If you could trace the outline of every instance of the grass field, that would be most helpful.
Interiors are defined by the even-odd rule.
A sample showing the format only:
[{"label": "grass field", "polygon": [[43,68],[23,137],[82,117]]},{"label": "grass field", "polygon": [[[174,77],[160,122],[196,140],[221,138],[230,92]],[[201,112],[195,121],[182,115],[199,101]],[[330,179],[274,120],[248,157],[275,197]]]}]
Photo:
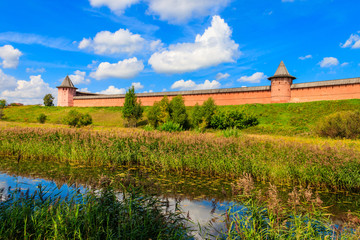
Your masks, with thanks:
[{"label": "grass field", "polygon": [[[248,133],[259,133],[283,135],[313,135],[312,130],[319,119],[330,114],[341,111],[352,110],[360,110],[360,99],[355,99],[351,100],[331,101],[324,101],[304,103],[265,104],[251,104],[235,106],[219,106],[219,110],[234,109],[238,109],[258,116],[260,123],[259,125],[245,130]],[[61,124],[62,120],[71,109],[75,109],[82,113],[88,113],[93,117],[93,126],[116,127],[123,127],[123,120],[121,111],[121,107],[94,107],[80,108],[29,106],[24,106],[20,107],[9,107],[4,110],[5,116],[5,121],[35,123],[40,113],[45,113],[48,117],[47,123]],[[188,106],[187,110],[190,116],[192,108]],[[145,117],[147,108],[149,107],[145,107]],[[147,124],[143,120],[142,125]]]}]

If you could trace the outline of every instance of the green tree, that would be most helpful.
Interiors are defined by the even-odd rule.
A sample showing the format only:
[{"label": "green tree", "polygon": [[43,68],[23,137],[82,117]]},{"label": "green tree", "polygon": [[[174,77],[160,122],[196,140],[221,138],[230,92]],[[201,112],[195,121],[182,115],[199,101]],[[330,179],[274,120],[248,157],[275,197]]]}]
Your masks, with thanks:
[{"label": "green tree", "polygon": [[149,109],[147,113],[147,117],[149,122],[152,126],[156,128],[159,124],[160,117],[161,111],[160,104],[159,102],[155,102],[153,106],[149,108]]},{"label": "green tree", "polygon": [[42,124],[46,122],[47,118],[47,116],[43,113],[41,113],[38,117],[38,119],[37,117],[38,122]]},{"label": "green tree", "polygon": [[201,112],[203,115],[202,117],[203,121],[206,121],[206,127],[210,127],[211,121],[211,120],[217,109],[217,107],[213,99],[213,98],[209,97],[207,101],[205,101],[201,107]]},{"label": "green tree", "polygon": [[193,107],[191,117],[193,127],[198,127],[202,120],[203,116],[202,109],[201,107],[197,102],[196,105]]},{"label": "green tree", "polygon": [[4,118],[3,108],[2,110],[0,107],[0,120]]},{"label": "green tree", "polygon": [[47,106],[54,106],[53,99],[54,101],[54,97],[50,94],[46,94],[44,98],[43,97],[44,105]]},{"label": "green tree", "polygon": [[159,103],[160,113],[159,118],[159,122],[160,124],[164,124],[166,122],[170,120],[170,102],[167,96],[164,96],[160,102]]},{"label": "green tree", "polygon": [[6,105],[7,104],[5,99],[0,99],[0,109],[4,108]]},{"label": "green tree", "polygon": [[172,122],[180,124],[183,128],[187,128],[188,126],[188,116],[186,110],[186,109],[183,98],[181,95],[180,95],[173,98],[170,103],[170,118]]},{"label": "green tree", "polygon": [[141,101],[138,101],[136,96],[135,93],[135,89],[133,85],[127,92],[125,96],[125,100],[123,110],[123,116],[127,121],[128,126],[136,127],[137,120],[141,118],[143,113],[143,109],[141,106]]}]

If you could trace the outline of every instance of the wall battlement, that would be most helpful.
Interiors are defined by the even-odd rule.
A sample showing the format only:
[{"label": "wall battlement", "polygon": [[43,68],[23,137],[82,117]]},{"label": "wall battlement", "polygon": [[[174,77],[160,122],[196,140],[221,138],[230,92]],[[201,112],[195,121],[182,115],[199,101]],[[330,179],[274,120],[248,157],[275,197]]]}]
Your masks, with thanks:
[{"label": "wall battlement", "polygon": [[[141,101],[143,106],[152,106],[156,101],[160,101],[164,96],[168,96],[170,100],[175,96],[182,95],[186,106],[194,106],[196,103],[201,104],[209,98],[212,97],[217,105],[235,105],[259,103],[261,104],[276,103],[299,102],[305,102],[327,100],[339,100],[360,98],[360,78],[353,78],[336,80],[313,82],[293,84],[294,77],[289,74],[283,62],[281,62],[274,76],[269,78],[271,82],[271,86],[232,88],[204,90],[182,91],[147,93],[140,93],[136,94]],[[68,75],[64,80],[61,86],[57,87],[59,92],[58,99],[58,106],[96,107],[113,106],[123,106],[126,94],[106,95],[90,93],[78,92],[72,83]]]}]

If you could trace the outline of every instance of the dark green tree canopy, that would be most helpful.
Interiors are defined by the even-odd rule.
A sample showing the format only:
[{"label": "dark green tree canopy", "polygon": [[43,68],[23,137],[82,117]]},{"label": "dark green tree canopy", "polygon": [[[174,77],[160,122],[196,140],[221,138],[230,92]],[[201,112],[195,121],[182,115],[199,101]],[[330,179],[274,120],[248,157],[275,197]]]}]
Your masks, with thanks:
[{"label": "dark green tree canopy", "polygon": [[44,98],[43,97],[44,103],[44,105],[47,106],[54,106],[53,99],[54,101],[54,97],[50,94],[46,94]]},{"label": "dark green tree canopy", "polygon": [[186,110],[186,109],[183,98],[181,95],[180,95],[173,98],[170,103],[170,117],[172,122],[180,124],[182,127],[187,128],[188,126],[188,116]]},{"label": "dark green tree canopy", "polygon": [[0,109],[4,108],[5,107],[7,103],[5,99],[0,99]]}]

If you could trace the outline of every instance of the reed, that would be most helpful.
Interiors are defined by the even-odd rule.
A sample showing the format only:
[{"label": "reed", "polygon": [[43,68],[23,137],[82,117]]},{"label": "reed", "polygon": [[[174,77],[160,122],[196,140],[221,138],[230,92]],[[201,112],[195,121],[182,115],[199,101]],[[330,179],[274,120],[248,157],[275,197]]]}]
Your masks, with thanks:
[{"label": "reed", "polygon": [[299,184],[305,186],[323,187],[352,190],[360,188],[360,170],[359,150],[356,144],[352,146],[340,141],[335,144],[325,141],[285,141],[281,138],[254,137],[246,135],[226,138],[212,134],[198,134],[186,132],[174,133],[135,130],[131,131],[94,131],[83,129],[65,129],[27,128],[16,127],[0,130],[0,151],[3,155],[16,156],[20,161],[24,158],[36,161],[46,160],[69,164],[79,164],[91,167],[101,166],[112,167],[123,165],[136,165],[145,166],[162,171],[187,172],[189,171],[210,176],[218,176],[230,178],[237,178],[245,172],[250,174],[258,181],[270,181],[274,183]]},{"label": "reed", "polygon": [[127,191],[123,191],[122,195],[117,195],[111,189],[106,188],[99,193],[91,193],[81,194],[75,191],[71,197],[63,199],[54,195],[47,189],[39,186],[38,191],[32,194],[28,192],[24,193],[19,190],[11,192],[7,200],[0,202],[0,239],[121,239],[190,239],[191,231],[186,227],[187,221],[179,212],[171,212],[166,210],[166,204],[155,198],[143,195],[138,192],[133,190]]}]

